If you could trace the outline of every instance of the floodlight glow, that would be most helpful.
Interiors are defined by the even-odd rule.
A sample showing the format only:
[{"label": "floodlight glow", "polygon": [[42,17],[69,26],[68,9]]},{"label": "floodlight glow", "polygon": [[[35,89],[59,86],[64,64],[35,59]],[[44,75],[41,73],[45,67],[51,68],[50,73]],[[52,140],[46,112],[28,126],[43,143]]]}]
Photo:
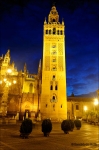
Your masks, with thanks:
[{"label": "floodlight glow", "polygon": [[13,70],[9,69],[8,68],[7,73],[11,73],[12,71]]},{"label": "floodlight glow", "polygon": [[84,106],[84,111],[86,111],[88,109],[87,106]]},{"label": "floodlight glow", "polygon": [[98,105],[98,99],[95,99],[94,104],[94,105]]},{"label": "floodlight glow", "polygon": [[4,82],[8,81],[6,80],[8,79],[4,78]]},{"label": "floodlight glow", "polygon": [[9,82],[9,86],[11,86],[11,82]]},{"label": "floodlight glow", "polygon": [[0,79],[0,84],[2,84],[2,81]]},{"label": "floodlight glow", "polygon": [[13,80],[13,83],[16,84],[16,80]]}]

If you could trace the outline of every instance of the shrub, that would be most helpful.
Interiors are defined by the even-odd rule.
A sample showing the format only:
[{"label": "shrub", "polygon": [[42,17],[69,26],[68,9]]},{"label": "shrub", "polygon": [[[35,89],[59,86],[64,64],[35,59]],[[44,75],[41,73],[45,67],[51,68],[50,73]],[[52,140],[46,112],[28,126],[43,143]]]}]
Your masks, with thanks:
[{"label": "shrub", "polygon": [[61,128],[64,132],[65,133],[67,134],[67,132],[68,134],[71,129],[70,121],[68,120],[63,120],[63,122],[61,124]]},{"label": "shrub", "polygon": [[74,123],[77,129],[80,129],[81,127],[81,121],[79,120],[75,120]]},{"label": "shrub", "polygon": [[44,134],[44,136],[49,136],[50,131],[51,133],[52,128],[52,124],[50,119],[44,119],[42,122],[42,131]]},{"label": "shrub", "polygon": [[26,120],[23,120],[21,125],[20,128],[20,136],[24,138],[28,138],[28,135],[32,132],[33,126],[32,120],[28,119],[24,119]]}]

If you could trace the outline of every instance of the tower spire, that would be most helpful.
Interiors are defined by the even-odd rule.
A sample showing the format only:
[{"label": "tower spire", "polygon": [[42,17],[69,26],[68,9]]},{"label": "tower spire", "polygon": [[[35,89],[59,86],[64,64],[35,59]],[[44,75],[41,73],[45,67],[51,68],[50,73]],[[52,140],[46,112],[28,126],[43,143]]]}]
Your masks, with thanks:
[{"label": "tower spire", "polygon": [[49,14],[48,18],[48,22],[51,23],[55,22],[59,22],[59,16],[57,11],[55,5],[53,5]]}]

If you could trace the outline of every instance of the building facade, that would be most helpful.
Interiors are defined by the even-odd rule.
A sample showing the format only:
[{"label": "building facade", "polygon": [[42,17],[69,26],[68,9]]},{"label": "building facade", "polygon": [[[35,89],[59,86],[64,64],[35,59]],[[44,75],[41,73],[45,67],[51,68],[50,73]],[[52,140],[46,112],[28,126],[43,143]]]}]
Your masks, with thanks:
[{"label": "building facade", "polygon": [[27,71],[27,67],[25,63],[24,66],[23,71],[17,71],[17,69],[15,66],[14,62],[10,64],[10,50],[8,50],[6,54],[1,56],[0,59],[0,115],[2,116],[9,115],[7,116],[12,116],[13,115],[22,120],[26,115],[27,113],[29,117],[33,117],[37,118],[40,117],[40,119],[49,118],[55,121],[59,121],[68,118],[78,117],[82,117],[84,113],[83,111],[83,107],[84,105],[88,105],[90,102],[91,106],[89,107],[93,107],[93,98],[83,98],[71,96],[72,97],[67,97],[66,87],[66,72],[65,45],[65,29],[64,20],[60,24],[59,20],[59,16],[55,6],[53,6],[50,12],[48,18],[48,22],[45,18],[43,32],[43,54],[42,63],[40,59],[37,74],[31,74]]}]

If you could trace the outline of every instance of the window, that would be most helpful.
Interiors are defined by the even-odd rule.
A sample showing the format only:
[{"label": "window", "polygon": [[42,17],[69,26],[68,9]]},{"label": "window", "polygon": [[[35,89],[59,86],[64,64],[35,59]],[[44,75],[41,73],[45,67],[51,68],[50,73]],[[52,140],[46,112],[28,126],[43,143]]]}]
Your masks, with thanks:
[{"label": "window", "polygon": [[56,103],[57,102],[57,98],[56,94],[53,93],[53,96],[52,96],[50,101],[52,102],[50,103],[55,102]]},{"label": "window", "polygon": [[54,44],[53,43],[52,48],[55,48],[56,46],[56,44]]},{"label": "window", "polygon": [[52,53],[54,55],[58,53],[54,50]]},{"label": "window", "polygon": [[61,29],[60,33],[62,36],[63,33]]},{"label": "window", "polygon": [[76,110],[79,110],[79,105],[77,103],[76,108]]},{"label": "window", "polygon": [[56,80],[55,85],[55,90],[58,90],[58,82]]},{"label": "window", "polygon": [[46,34],[48,34],[48,30],[46,30]]},{"label": "window", "polygon": [[55,65],[52,67],[53,72],[54,71],[58,70],[57,69]]},{"label": "window", "polygon": [[53,28],[53,34],[56,34],[56,28]]},{"label": "window", "polygon": [[53,96],[53,100],[55,100],[55,96]]},{"label": "window", "polygon": [[55,79],[55,75],[53,75],[52,79],[54,80]]},{"label": "window", "polygon": [[57,30],[57,34],[59,35],[59,30]]},{"label": "window", "polygon": [[53,57],[52,60],[52,62],[56,62],[56,57]]},{"label": "window", "polygon": [[51,90],[53,90],[53,86],[51,84],[50,89]]},{"label": "window", "polygon": [[55,86],[55,90],[58,90],[58,88],[56,84]]},{"label": "window", "polygon": [[51,34],[51,30],[49,30],[49,34]]}]

